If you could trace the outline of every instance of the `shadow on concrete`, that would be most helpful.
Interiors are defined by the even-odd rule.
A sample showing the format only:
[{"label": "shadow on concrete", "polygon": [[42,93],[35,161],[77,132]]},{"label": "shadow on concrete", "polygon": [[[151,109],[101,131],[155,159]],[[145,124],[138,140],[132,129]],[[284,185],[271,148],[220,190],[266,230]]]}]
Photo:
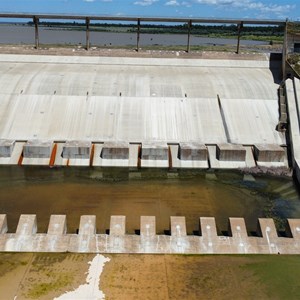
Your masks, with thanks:
[{"label": "shadow on concrete", "polygon": [[282,54],[280,53],[270,53],[270,58],[269,67],[273,76],[274,83],[279,84],[282,82]]}]

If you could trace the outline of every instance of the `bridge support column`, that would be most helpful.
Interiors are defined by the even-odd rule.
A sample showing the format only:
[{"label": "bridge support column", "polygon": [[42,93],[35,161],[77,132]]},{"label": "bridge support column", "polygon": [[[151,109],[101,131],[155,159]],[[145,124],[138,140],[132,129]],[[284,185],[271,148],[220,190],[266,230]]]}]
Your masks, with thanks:
[{"label": "bridge support column", "polygon": [[240,43],[240,39],[241,33],[243,26],[243,22],[242,22],[237,25],[238,27],[238,36],[237,45],[237,49],[236,53],[239,54]]},{"label": "bridge support column", "polygon": [[191,32],[192,22],[193,21],[189,20],[188,25],[188,37],[187,46],[187,50],[186,50],[188,54],[190,51],[190,36]]},{"label": "bridge support column", "polygon": [[86,18],[86,50],[88,51],[90,47],[90,29],[89,31],[90,19],[88,18]]},{"label": "bridge support column", "polygon": [[140,35],[140,30],[141,24],[140,19],[138,19],[137,24],[137,46],[136,50],[138,53],[139,49]]},{"label": "bridge support column", "polygon": [[33,20],[35,27],[35,48],[38,49],[39,47],[39,30],[38,25],[39,19],[35,16],[34,15]]}]

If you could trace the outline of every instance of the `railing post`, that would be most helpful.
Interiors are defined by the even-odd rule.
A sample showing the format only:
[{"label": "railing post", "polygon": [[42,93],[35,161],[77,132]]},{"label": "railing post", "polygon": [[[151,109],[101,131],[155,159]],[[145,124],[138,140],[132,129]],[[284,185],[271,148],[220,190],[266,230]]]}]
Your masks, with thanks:
[{"label": "railing post", "polygon": [[39,34],[38,25],[39,19],[35,16],[34,15],[33,20],[35,27],[35,48],[38,49],[39,47]]},{"label": "railing post", "polygon": [[86,50],[88,51],[90,47],[90,29],[89,31],[90,19],[88,18],[86,18]]},{"label": "railing post", "polygon": [[188,54],[190,51],[190,37],[192,24],[192,20],[189,20],[188,25],[188,34],[187,49]]},{"label": "railing post", "polygon": [[140,29],[141,25],[140,18],[138,18],[137,25],[137,48],[136,50],[138,53],[139,49],[140,35]]},{"label": "railing post", "polygon": [[236,53],[239,54],[240,43],[240,39],[241,33],[243,26],[243,22],[239,22],[237,26],[238,26],[238,36],[237,45],[237,49]]},{"label": "railing post", "polygon": [[282,53],[282,79],[285,80],[286,78],[286,67],[288,55],[287,43],[288,41],[288,19],[287,19],[284,26],[284,39]]}]

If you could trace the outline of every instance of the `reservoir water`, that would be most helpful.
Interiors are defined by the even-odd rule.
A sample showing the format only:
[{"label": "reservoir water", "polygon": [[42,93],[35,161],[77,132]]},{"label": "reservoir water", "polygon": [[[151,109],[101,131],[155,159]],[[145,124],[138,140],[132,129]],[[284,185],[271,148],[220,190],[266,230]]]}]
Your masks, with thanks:
[{"label": "reservoir water", "polygon": [[[69,45],[80,44],[85,45],[86,41],[86,31],[66,30],[39,26],[40,44],[56,44]],[[0,27],[0,44],[34,44],[35,40],[35,31],[34,27],[25,25],[12,25],[2,24]],[[92,46],[136,46],[136,33],[100,32],[90,32],[90,40]],[[162,45],[165,46],[172,45],[174,46],[187,44],[187,35],[183,34],[140,34],[140,46]],[[191,46],[200,45],[236,45],[237,41],[236,39],[215,38],[201,37],[195,35],[191,35]],[[241,45],[264,45],[268,44],[267,42],[248,40],[241,40]]]},{"label": "reservoir water", "polygon": [[263,176],[247,177],[238,172],[220,171],[213,172],[203,171],[181,171],[177,173],[170,173],[166,170],[155,170],[151,169],[131,172],[125,169],[66,168],[58,168],[24,167],[0,167],[0,214],[7,214],[9,232],[15,232],[20,214],[37,214],[38,232],[46,232],[49,220],[51,214],[67,214],[68,233],[75,233],[78,228],[81,215],[97,215],[97,233],[103,233],[107,232],[111,215],[126,215],[126,232],[132,234],[139,230],[140,216],[145,215],[156,216],[158,233],[162,234],[170,228],[170,216],[186,216],[188,234],[197,233],[199,229],[199,217],[215,217],[220,235],[227,232],[229,217],[241,217],[245,218],[248,231],[252,235],[257,228],[257,219],[261,217],[273,217],[279,230],[283,231],[286,224],[286,218],[300,218],[300,198],[298,189],[292,179],[286,178],[272,178]]}]

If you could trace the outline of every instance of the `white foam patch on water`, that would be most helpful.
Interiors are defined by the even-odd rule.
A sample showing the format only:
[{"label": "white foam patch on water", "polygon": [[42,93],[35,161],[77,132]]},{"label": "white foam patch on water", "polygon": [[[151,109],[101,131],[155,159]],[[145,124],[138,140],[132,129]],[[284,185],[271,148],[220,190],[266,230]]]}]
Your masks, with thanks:
[{"label": "white foam patch on water", "polygon": [[99,288],[100,281],[100,277],[104,267],[105,263],[111,260],[103,255],[97,254],[92,261],[89,262],[90,266],[88,272],[86,280],[86,284],[81,285],[73,291],[67,292],[53,300],[101,300],[105,299],[105,295]]}]

